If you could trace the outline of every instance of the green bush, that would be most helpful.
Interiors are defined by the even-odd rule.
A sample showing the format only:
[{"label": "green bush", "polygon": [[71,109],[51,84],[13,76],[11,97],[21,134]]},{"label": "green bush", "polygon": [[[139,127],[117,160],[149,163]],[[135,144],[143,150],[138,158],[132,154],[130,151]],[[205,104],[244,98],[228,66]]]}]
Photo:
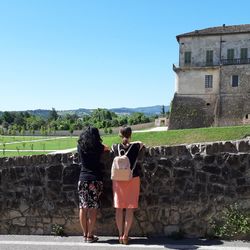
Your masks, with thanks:
[{"label": "green bush", "polygon": [[234,204],[229,206],[226,210],[222,212],[222,215],[220,220],[215,220],[211,223],[212,233],[215,236],[220,238],[231,239],[250,239],[250,219],[249,215],[245,212],[240,210],[237,204]]},{"label": "green bush", "polygon": [[63,226],[57,224],[53,224],[52,227],[52,231],[50,232],[54,235],[59,236],[64,236],[65,234],[64,235],[64,230]]}]

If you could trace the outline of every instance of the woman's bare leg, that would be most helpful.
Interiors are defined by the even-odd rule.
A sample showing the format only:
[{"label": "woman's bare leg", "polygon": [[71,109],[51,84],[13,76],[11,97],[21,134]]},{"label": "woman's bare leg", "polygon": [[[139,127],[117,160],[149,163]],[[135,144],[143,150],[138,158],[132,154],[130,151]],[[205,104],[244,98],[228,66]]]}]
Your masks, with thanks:
[{"label": "woman's bare leg", "polygon": [[131,226],[133,222],[134,213],[134,209],[132,208],[130,209],[126,209],[125,217],[124,230],[123,238],[128,238],[129,233]]},{"label": "woman's bare leg", "polygon": [[97,213],[97,209],[95,208],[89,208],[88,211],[88,219],[87,223],[88,229],[88,233],[87,237],[92,237],[93,235],[93,231],[96,221]]},{"label": "woman's bare leg", "polygon": [[86,235],[87,237],[88,232],[87,219],[87,210],[89,209],[85,208],[80,208],[79,213],[79,217],[80,223],[83,233],[84,238]]},{"label": "woman's bare leg", "polygon": [[123,209],[121,208],[116,208],[116,224],[119,232],[119,236],[122,236],[123,234]]}]

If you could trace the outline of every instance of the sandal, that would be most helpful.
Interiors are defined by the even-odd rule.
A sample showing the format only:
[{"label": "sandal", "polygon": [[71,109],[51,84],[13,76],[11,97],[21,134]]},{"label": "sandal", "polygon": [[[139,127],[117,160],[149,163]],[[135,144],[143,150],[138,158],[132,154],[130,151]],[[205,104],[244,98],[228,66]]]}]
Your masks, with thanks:
[{"label": "sandal", "polygon": [[93,243],[98,241],[100,239],[96,236],[89,236],[91,237],[87,237],[86,240],[87,243]]},{"label": "sandal", "polygon": [[87,235],[83,235],[84,241],[85,243],[87,240]]},{"label": "sandal", "polygon": [[119,242],[119,244],[123,244],[123,237],[121,236],[119,236],[119,240],[118,238]]},{"label": "sandal", "polygon": [[125,238],[124,236],[122,240],[124,245],[128,245],[130,240],[131,239],[127,236],[125,236]]}]

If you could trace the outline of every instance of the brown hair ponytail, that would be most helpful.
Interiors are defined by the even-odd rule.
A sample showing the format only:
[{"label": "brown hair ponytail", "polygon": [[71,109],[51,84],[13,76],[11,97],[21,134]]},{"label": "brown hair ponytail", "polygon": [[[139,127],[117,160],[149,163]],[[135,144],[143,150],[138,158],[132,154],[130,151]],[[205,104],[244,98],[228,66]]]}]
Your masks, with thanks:
[{"label": "brown hair ponytail", "polygon": [[123,144],[127,144],[129,142],[129,138],[130,138],[132,134],[132,130],[131,127],[123,126],[125,127],[120,128],[119,134],[122,138],[122,142]]}]

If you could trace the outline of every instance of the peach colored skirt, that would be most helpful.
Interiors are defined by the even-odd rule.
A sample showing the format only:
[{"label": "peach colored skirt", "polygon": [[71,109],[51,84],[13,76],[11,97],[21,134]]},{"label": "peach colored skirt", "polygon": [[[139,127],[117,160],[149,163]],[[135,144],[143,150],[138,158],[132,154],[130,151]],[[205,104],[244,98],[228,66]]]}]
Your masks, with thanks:
[{"label": "peach colored skirt", "polygon": [[112,181],[113,185],[113,195],[114,207],[117,208],[138,208],[138,204],[140,189],[140,177],[135,177],[128,181]]}]

